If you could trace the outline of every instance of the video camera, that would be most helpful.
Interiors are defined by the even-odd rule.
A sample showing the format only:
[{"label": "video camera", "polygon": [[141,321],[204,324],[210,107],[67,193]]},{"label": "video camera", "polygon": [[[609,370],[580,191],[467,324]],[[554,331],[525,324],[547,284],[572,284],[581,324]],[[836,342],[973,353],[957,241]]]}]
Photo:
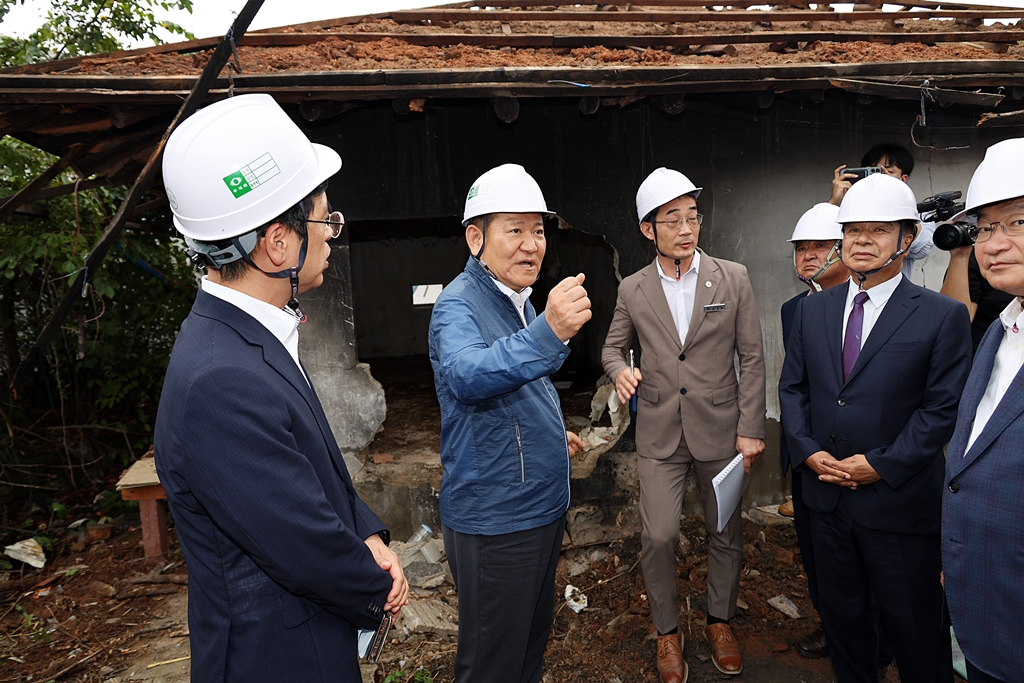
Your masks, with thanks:
[{"label": "video camera", "polygon": [[[965,203],[955,201],[962,197],[962,192],[957,190],[934,194],[919,203],[916,208],[921,215],[922,221],[940,223],[949,219],[964,210]],[[963,246],[969,246],[974,243],[970,233],[973,226],[965,222],[945,223],[936,228],[933,235],[933,243],[940,249],[947,251]]]}]

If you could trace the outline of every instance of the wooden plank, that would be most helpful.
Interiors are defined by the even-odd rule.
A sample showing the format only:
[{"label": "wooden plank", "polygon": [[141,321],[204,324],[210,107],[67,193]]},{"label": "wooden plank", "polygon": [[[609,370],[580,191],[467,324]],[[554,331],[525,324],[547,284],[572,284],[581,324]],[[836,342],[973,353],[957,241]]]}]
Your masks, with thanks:
[{"label": "wooden plank", "polygon": [[580,11],[440,10],[408,10],[392,12],[390,17],[398,23],[495,21],[501,22],[544,21],[571,22],[689,23],[697,22],[806,21],[830,21],[845,22],[887,20],[903,20],[943,18],[978,19],[1016,19],[1024,16],[1024,8],[1005,8],[1001,11],[987,10],[938,9],[887,12],[879,10],[842,12],[821,10],[769,11],[752,11],[652,11],[608,12]]},{"label": "wooden plank", "polygon": [[120,493],[123,500],[161,500],[166,499],[166,494],[161,484],[146,486],[139,486],[121,489]]},{"label": "wooden plank", "polygon": [[532,34],[393,33],[269,34],[251,37],[252,41],[244,44],[278,45],[303,45],[333,37],[354,42],[368,42],[386,39],[398,40],[412,45],[429,46],[467,45],[490,47],[515,47],[534,48],[557,47],[652,47],[736,43],[748,44],[782,42],[847,42],[860,41],[891,44],[913,42],[928,44],[943,42],[960,42],[981,41],[997,43],[1014,43],[1024,39],[1024,31],[1003,31],[902,32],[898,33],[818,31],[727,33],[708,33],[681,35],[616,35],[582,34],[566,35]]},{"label": "wooden plank", "polygon": [[[773,4],[764,0],[737,0],[726,2],[718,2],[706,0],[603,0],[599,3],[583,3],[594,7],[598,4],[622,6],[629,5],[641,5],[645,7],[747,7],[768,5]],[[936,8],[960,8],[969,7],[973,9],[1001,11],[1006,9],[1005,7],[980,3],[968,2],[953,4],[929,0],[918,0],[914,2],[902,3],[894,3],[909,7]],[[504,8],[522,8],[548,6],[552,4],[559,6],[573,6],[573,3],[546,3],[535,0],[487,0],[485,4],[489,7]],[[830,3],[815,3],[821,5],[830,6]],[[608,12],[612,14],[627,12]]]},{"label": "wooden plank", "polygon": [[24,204],[40,190],[87,151],[85,145],[73,145],[64,155],[38,176],[5,201],[0,208],[0,223],[5,223],[17,209]]},{"label": "wooden plank", "polygon": [[143,539],[144,553],[147,564],[161,564],[167,560],[169,551],[169,537],[167,529],[166,512],[166,504],[160,500],[150,499],[139,500],[139,506]]},{"label": "wooden plank", "polygon": [[[855,94],[873,95],[886,97],[892,99],[919,100],[922,94],[922,87],[915,86],[872,82],[847,79],[830,79],[831,85]],[[927,87],[928,94],[937,101],[985,106],[997,106],[1004,99],[1003,95],[980,93],[972,93]]]}]

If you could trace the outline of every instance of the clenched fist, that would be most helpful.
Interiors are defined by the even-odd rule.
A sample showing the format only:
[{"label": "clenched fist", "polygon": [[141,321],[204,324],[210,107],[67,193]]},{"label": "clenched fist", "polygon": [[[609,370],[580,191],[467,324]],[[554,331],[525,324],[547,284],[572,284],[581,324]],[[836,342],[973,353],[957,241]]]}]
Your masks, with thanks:
[{"label": "clenched fist", "polygon": [[581,273],[574,277],[568,277],[556,285],[549,293],[545,313],[546,320],[551,329],[560,340],[565,342],[572,338],[579,330],[592,317],[591,304],[586,291],[582,286],[586,276]]}]

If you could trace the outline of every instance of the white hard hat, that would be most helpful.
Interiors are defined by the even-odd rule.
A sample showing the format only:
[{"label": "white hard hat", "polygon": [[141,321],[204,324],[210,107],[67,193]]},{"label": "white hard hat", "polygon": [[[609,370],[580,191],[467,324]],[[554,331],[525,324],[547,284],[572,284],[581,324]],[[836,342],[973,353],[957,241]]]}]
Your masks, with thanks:
[{"label": "white hard hat", "polygon": [[968,189],[965,210],[949,219],[953,222],[964,220],[968,214],[983,206],[1024,196],[1024,175],[1020,170],[1020,162],[1024,155],[1024,138],[1014,138],[997,143],[989,147],[983,160],[973,175]]},{"label": "white hard hat", "polygon": [[181,123],[170,136],[163,155],[163,177],[176,228],[186,237],[205,242],[213,242],[245,234],[276,218],[303,199],[318,186],[341,168],[341,157],[331,148],[311,142],[270,95],[251,94],[232,97],[201,109]]},{"label": "white hard hat", "polygon": [[837,219],[839,207],[827,202],[823,202],[815,205],[802,215],[795,227],[790,242],[796,242],[806,240],[820,240],[825,241],[842,239],[842,231]]},{"label": "white hard hat", "polygon": [[903,181],[888,175],[879,173],[867,176],[854,184],[846,193],[842,200],[836,220],[842,224],[856,222],[887,222],[905,220],[919,221],[916,198],[910,187]]},{"label": "white hard hat", "polygon": [[539,213],[547,215],[554,215],[554,211],[549,211],[538,183],[526,171],[522,166],[515,164],[504,164],[482,174],[472,185],[468,193],[465,206],[463,224],[467,226],[473,218],[494,213]]},{"label": "white hard hat", "polygon": [[684,195],[690,195],[697,199],[702,189],[695,186],[686,176],[679,172],[665,167],[660,167],[651,173],[641,184],[636,196],[636,203],[638,220],[641,224],[647,215],[667,203]]}]

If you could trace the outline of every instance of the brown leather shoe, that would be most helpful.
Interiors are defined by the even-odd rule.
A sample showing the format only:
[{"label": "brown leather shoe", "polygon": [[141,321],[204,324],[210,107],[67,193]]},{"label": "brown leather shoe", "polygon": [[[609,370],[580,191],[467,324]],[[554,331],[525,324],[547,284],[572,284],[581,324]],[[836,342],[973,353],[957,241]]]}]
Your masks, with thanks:
[{"label": "brown leather shoe", "polygon": [[780,505],[778,509],[778,513],[783,516],[791,518],[795,516],[794,505],[792,499],[791,499]]},{"label": "brown leather shoe", "polygon": [[682,656],[682,633],[676,633],[657,637],[658,648],[657,659],[657,666],[661,683],[686,683],[688,676],[688,667]]},{"label": "brown leather shoe", "polygon": [[803,657],[814,659],[828,657],[828,649],[825,635],[820,627],[815,630],[805,635],[796,642],[795,648],[797,653]]},{"label": "brown leather shoe", "polygon": [[705,636],[711,646],[713,663],[720,672],[730,675],[742,673],[742,657],[739,645],[734,636],[729,625],[724,623],[709,624],[704,629]]}]

